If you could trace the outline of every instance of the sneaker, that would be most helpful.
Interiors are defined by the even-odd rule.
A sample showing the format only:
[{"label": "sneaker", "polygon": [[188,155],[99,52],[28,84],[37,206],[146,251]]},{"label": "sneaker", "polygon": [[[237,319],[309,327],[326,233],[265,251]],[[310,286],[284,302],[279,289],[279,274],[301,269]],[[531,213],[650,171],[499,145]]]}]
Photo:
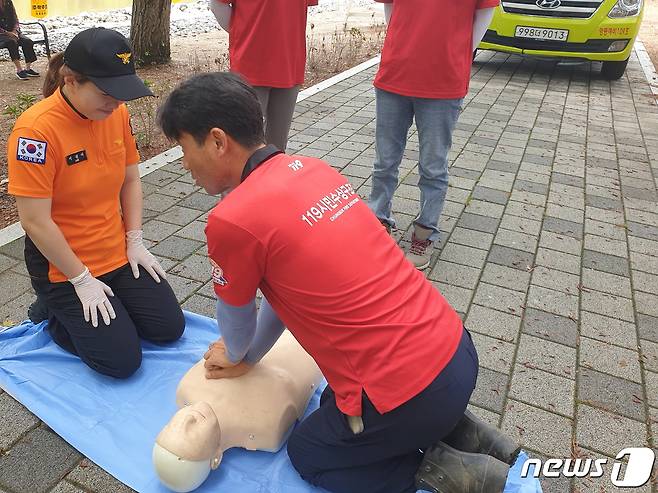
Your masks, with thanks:
[{"label": "sneaker", "polygon": [[25,69],[27,70],[22,71],[26,73],[28,77],[40,77],[40,73],[39,73],[32,69]]},{"label": "sneaker", "polygon": [[406,253],[406,257],[417,269],[422,270],[429,266],[433,249],[432,244],[433,242],[428,239],[433,231],[418,225],[414,225],[414,231],[412,235],[412,242],[408,252]]},{"label": "sneaker", "polygon": [[26,70],[22,70],[15,73],[18,79],[23,80],[28,80],[29,78],[29,76]]}]

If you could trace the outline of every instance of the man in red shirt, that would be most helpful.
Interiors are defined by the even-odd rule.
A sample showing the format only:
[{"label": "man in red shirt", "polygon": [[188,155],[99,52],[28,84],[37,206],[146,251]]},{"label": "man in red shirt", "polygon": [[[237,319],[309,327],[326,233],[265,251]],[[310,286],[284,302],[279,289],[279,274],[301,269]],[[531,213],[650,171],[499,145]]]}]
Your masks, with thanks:
[{"label": "man in red shirt", "polygon": [[[407,260],[345,178],[320,159],[285,154],[264,142],[261,110],[254,91],[235,74],[213,73],[195,76],[173,91],[158,113],[164,134],[180,143],[184,151],[183,165],[208,193],[226,195],[209,215],[206,233],[222,340],[212,345],[205,356],[208,378],[236,377],[247,372],[271,348],[286,326],[317,363],[329,383],[322,396],[320,407],[295,429],[288,443],[289,459],[305,480],[334,492],[405,493],[420,487],[434,491],[447,487],[454,492],[501,492],[517,447],[464,410],[476,383],[478,363],[476,351],[457,314],[435,288]],[[255,299],[259,288],[265,297],[257,311]]]},{"label": "man in red shirt", "polygon": [[388,230],[396,225],[391,212],[392,197],[397,184],[399,167],[406,145],[408,131],[415,118],[419,142],[419,167],[420,211],[415,219],[411,245],[406,257],[419,269],[425,269],[430,263],[433,243],[439,239],[438,222],[444,203],[448,185],[448,168],[447,157],[452,141],[452,135],[461,107],[462,101],[467,92],[473,53],[486,31],[499,0],[375,0],[385,3],[385,12],[389,23],[380,65],[374,83],[376,90],[376,153],[369,206]]}]

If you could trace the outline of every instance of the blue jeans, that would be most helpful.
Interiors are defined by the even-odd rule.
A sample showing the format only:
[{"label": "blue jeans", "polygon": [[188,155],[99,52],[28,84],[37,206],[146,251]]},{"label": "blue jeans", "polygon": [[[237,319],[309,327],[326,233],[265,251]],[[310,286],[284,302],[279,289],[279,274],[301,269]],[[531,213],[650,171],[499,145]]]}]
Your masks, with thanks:
[{"label": "blue jeans", "polygon": [[398,178],[400,164],[406,145],[408,131],[415,116],[419,142],[419,167],[420,211],[413,223],[433,231],[429,239],[435,242],[439,237],[438,221],[443,208],[448,186],[448,163],[447,158],[452,142],[452,134],[460,112],[462,99],[435,99],[408,97],[376,89],[376,156],[372,178],[372,188],[369,205],[372,210],[381,221],[394,226],[395,222],[391,213],[391,205]]}]

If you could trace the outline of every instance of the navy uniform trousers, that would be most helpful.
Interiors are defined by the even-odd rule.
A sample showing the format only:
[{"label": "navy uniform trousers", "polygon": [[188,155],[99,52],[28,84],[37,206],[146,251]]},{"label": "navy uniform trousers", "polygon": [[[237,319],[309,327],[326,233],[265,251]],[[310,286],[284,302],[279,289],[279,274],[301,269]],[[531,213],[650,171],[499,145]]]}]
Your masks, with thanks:
[{"label": "navy uniform trousers", "polygon": [[415,493],[414,476],[422,459],[422,451],[439,441],[453,429],[463,414],[476,384],[478,369],[478,357],[469,333],[464,330],[458,349],[448,364],[428,387],[410,400],[389,412],[380,415],[364,392],[362,402],[363,433],[356,435],[352,432],[345,416],[337,407],[334,393],[328,386],[322,394],[319,408],[296,427],[288,441],[288,453],[292,463],[303,479],[314,485],[322,487],[334,493]]},{"label": "navy uniform trousers", "polygon": [[173,342],[181,337],[185,324],[183,314],[172,289],[164,278],[158,284],[143,267],[139,266],[140,278],[134,278],[130,265],[128,264],[97,278],[112,288],[114,296],[107,296],[117,314],[108,327],[98,312],[98,327],[84,320],[82,305],[71,282],[53,282],[32,279],[33,288],[48,307],[48,329],[53,339],[60,347],[78,356],[90,367],[100,373],[117,378],[127,378],[140,367],[142,356],[140,338],[159,343]]}]

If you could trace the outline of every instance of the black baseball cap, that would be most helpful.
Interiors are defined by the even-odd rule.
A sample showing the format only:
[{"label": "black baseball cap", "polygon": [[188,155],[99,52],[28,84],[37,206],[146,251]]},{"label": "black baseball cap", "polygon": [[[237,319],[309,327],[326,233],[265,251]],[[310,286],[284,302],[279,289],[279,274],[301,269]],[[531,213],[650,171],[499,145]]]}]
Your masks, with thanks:
[{"label": "black baseball cap", "polygon": [[147,96],[153,96],[153,94],[136,74],[130,43],[122,34],[114,30],[98,27],[84,30],[76,35],[69,43],[64,53],[64,63],[70,68],[88,78],[100,89],[111,96],[122,101],[128,101]]}]

